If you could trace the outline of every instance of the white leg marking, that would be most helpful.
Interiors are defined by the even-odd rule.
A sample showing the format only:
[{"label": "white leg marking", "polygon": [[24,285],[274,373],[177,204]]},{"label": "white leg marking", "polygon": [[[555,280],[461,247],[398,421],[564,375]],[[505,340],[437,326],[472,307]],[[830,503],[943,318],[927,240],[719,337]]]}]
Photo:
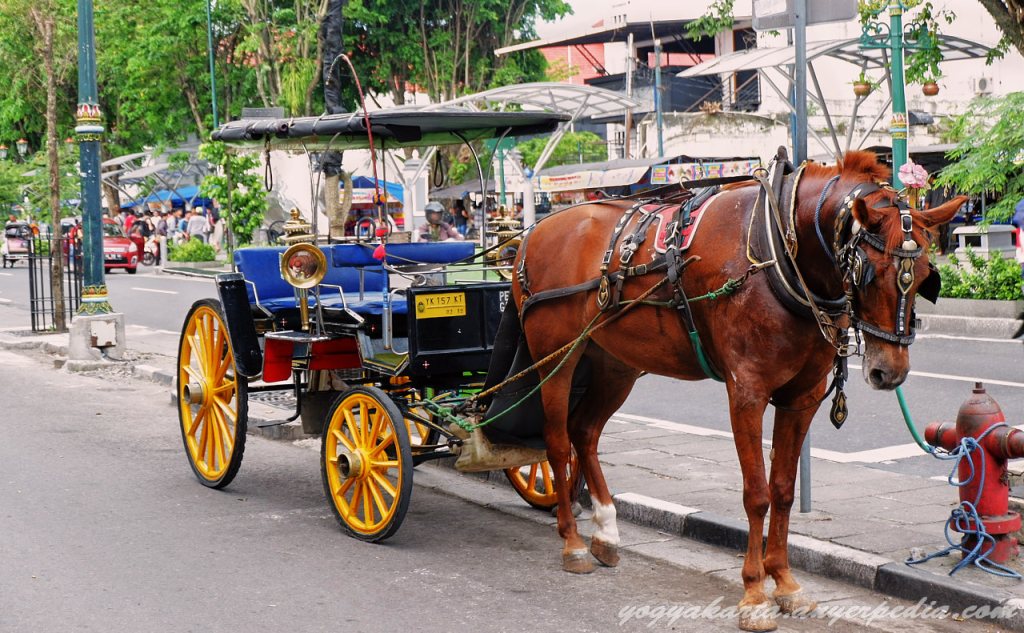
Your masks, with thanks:
[{"label": "white leg marking", "polygon": [[616,518],[616,510],[613,504],[608,504],[594,503],[593,520],[597,528],[592,537],[604,543],[614,546],[618,546],[620,539],[617,527]]}]

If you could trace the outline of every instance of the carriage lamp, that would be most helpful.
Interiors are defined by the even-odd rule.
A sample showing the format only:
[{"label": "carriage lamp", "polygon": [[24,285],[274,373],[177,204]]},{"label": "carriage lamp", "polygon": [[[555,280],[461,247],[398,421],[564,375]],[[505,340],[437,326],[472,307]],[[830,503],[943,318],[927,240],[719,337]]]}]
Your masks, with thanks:
[{"label": "carriage lamp", "polygon": [[289,247],[282,256],[281,263],[281,277],[296,289],[303,331],[309,331],[309,320],[308,289],[317,286],[322,280],[326,274],[327,270],[326,258],[323,252],[313,244],[305,243],[297,243]]},{"label": "carriage lamp", "polygon": [[6,160],[6,159],[8,155],[8,148],[5,144],[0,144],[0,160]]},{"label": "carriage lamp", "polygon": [[27,153],[28,147],[28,142],[25,138],[20,138],[16,143],[16,147],[19,155],[24,158]]}]

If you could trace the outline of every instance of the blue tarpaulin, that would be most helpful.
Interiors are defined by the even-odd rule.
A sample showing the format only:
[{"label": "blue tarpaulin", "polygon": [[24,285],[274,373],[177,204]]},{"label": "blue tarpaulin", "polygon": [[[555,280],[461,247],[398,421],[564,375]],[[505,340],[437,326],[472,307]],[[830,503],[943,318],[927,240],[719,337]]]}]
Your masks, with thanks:
[{"label": "blue tarpaulin", "polygon": [[180,206],[187,202],[195,206],[212,206],[212,200],[208,198],[199,197],[199,189],[195,184],[178,188],[174,190],[164,190],[156,192],[146,197],[131,201],[123,202],[121,208],[126,209],[142,205],[153,202],[165,202],[170,201],[173,206]]},{"label": "blue tarpaulin", "polygon": [[[403,203],[403,194],[404,190],[402,185],[388,181],[378,180],[378,181],[389,197]],[[373,189],[375,186],[375,179],[362,176],[354,176],[352,179],[353,189]]]}]

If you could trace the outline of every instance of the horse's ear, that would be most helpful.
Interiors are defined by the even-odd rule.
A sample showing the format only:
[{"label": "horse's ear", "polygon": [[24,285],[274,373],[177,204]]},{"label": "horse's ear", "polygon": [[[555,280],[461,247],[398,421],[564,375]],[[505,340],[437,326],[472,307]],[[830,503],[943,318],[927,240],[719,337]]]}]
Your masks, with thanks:
[{"label": "horse's ear", "polygon": [[869,232],[878,232],[884,217],[885,217],[882,209],[869,208],[861,198],[856,198],[853,202],[851,209],[853,219]]},{"label": "horse's ear", "polygon": [[924,228],[928,229],[950,221],[955,215],[959,208],[968,200],[968,196],[958,196],[937,207],[920,212],[920,216],[921,222]]}]

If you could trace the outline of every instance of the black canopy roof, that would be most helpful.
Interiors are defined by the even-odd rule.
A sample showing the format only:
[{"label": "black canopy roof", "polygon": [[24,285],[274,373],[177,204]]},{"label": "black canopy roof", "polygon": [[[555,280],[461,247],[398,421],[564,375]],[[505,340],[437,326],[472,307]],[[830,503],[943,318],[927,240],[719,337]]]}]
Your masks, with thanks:
[{"label": "black canopy roof", "polygon": [[[507,135],[513,137],[553,132],[560,122],[569,120],[569,115],[549,112],[480,112],[457,108],[439,108],[435,106],[405,106],[375,111],[368,114],[376,148],[417,147],[453,144]],[[213,140],[224,141],[237,148],[326,150],[365,149],[369,146],[365,113],[347,113],[314,117],[246,119],[226,123],[212,134]]]}]

